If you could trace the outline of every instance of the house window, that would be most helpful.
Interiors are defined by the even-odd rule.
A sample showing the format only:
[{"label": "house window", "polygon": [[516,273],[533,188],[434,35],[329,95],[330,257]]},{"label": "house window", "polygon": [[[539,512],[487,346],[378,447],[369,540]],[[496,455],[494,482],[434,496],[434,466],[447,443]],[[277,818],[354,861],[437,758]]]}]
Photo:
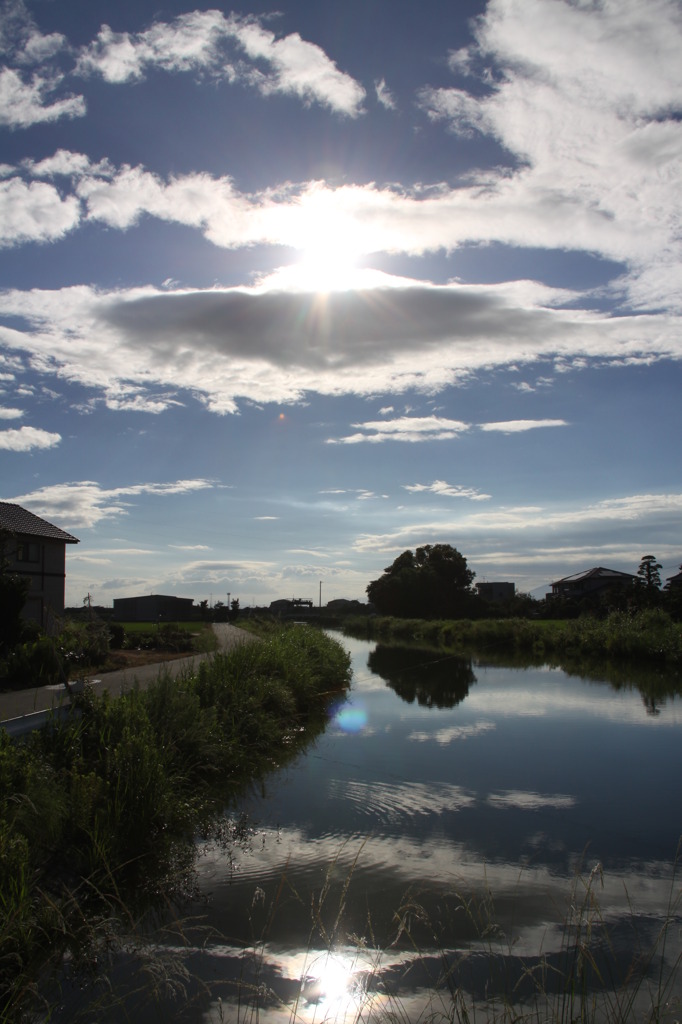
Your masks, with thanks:
[{"label": "house window", "polygon": [[21,562],[39,562],[40,558],[40,545],[37,543],[19,543],[17,550],[17,560]]}]

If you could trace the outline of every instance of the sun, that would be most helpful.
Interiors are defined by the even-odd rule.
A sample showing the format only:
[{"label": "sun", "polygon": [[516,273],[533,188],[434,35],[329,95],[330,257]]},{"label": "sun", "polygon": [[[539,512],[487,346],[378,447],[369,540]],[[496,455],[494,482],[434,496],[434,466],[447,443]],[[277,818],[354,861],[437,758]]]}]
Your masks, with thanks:
[{"label": "sun", "polygon": [[359,250],[346,242],[332,237],[328,239],[321,239],[306,247],[295,266],[296,272],[307,287],[315,291],[329,291],[346,290],[355,286],[358,275]]},{"label": "sun", "polygon": [[300,258],[291,264],[279,268],[259,281],[261,288],[312,293],[323,295],[335,292],[370,289],[388,285],[387,274],[361,265],[366,255],[353,241],[331,234],[323,239],[318,239],[302,248]]},{"label": "sun", "polygon": [[390,286],[390,276],[381,271],[367,267],[366,262],[371,253],[376,250],[366,229],[359,225],[356,219],[347,217],[337,210],[331,210],[323,203],[308,209],[297,224],[295,247],[299,255],[293,262],[258,278],[257,286],[265,290],[279,290],[319,294],[323,296],[330,293]]}]

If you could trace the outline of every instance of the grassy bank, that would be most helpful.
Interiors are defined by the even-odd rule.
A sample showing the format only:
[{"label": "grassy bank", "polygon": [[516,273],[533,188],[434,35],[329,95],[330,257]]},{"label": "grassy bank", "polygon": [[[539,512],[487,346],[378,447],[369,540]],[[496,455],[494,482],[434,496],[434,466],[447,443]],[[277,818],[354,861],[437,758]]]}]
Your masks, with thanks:
[{"label": "grassy bank", "polygon": [[290,758],[323,727],[330,698],[348,685],[350,671],[348,654],[323,632],[292,627],[201,664],[196,674],[175,680],[163,675],[149,691],[133,691],[116,700],[87,691],[75,701],[69,716],[32,735],[25,743],[15,743],[0,729],[0,1022],[20,1021],[21,1010],[39,1005],[38,978],[67,952],[77,961],[91,956],[99,944],[115,941],[116,923],[130,911],[129,893],[143,901],[170,897],[186,883],[196,834],[209,826],[213,816],[248,783]]},{"label": "grassy bank", "polygon": [[635,612],[615,612],[602,620],[588,617],[571,620],[494,619],[442,621],[383,617],[347,619],[343,630],[349,634],[393,643],[418,642],[452,650],[469,649],[494,653],[523,652],[539,656],[552,655],[564,658],[604,656],[608,658],[682,667],[682,624],[673,622],[667,614],[659,609]]}]

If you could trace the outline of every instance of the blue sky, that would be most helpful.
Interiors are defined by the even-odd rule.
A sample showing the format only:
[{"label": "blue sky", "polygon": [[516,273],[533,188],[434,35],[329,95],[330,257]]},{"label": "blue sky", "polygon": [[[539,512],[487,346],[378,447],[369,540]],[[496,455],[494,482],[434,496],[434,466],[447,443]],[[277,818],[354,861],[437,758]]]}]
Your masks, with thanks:
[{"label": "blue sky", "polygon": [[542,597],[552,580],[599,564],[635,573],[642,555],[653,553],[671,576],[682,561],[680,450],[682,189],[682,6],[675,0],[518,0],[400,3],[389,0],[200,7],[189,3],[9,1],[0,10],[0,499],[18,502],[81,538],[67,556],[67,604],[154,592],[259,605],[280,597],[365,598],[365,589],[401,551],[426,543],[449,542],[465,555],[478,580],[505,580]]}]

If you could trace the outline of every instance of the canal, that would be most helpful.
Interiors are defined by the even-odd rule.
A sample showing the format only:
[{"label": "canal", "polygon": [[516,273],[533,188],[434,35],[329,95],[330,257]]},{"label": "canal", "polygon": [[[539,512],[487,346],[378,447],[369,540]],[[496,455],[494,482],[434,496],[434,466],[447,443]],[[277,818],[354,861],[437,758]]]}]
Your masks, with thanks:
[{"label": "canal", "polygon": [[[296,761],[258,786],[226,817],[222,834],[199,845],[196,900],[154,934],[153,946],[167,976],[158,986],[158,1019],[203,1024],[224,1021],[379,1021],[391,1013],[405,1020],[500,1017],[506,1005],[536,1020],[574,1018],[582,996],[594,1005],[593,1019],[635,1018],[661,1002],[660,1018],[679,1019],[682,978],[675,965],[682,949],[682,911],[674,868],[682,825],[682,701],[666,678],[602,671],[578,676],[548,665],[510,667],[484,658],[384,646],[338,635],[353,658],[354,680],[349,698],[334,708],[326,732]],[[149,986],[139,952],[132,952],[112,976],[129,1019],[148,1022],[154,1015],[140,993]]]}]

